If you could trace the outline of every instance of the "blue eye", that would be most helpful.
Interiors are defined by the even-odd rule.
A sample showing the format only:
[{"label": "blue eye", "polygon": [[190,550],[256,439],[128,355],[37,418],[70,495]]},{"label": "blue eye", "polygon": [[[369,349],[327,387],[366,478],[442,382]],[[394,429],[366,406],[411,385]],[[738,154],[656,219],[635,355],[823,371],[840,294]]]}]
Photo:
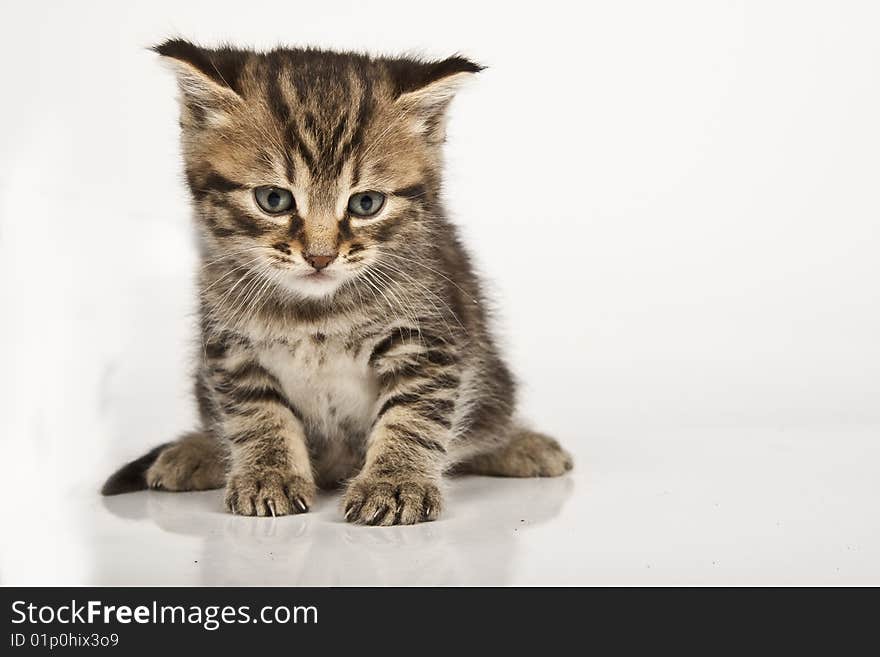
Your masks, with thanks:
[{"label": "blue eye", "polygon": [[254,196],[257,203],[261,209],[270,214],[278,214],[290,210],[295,205],[293,196],[291,192],[285,189],[272,186],[257,187],[254,191]]},{"label": "blue eye", "polygon": [[350,198],[348,204],[348,208],[351,213],[357,216],[364,217],[372,216],[378,213],[384,205],[385,199],[385,195],[379,192],[370,191],[353,194]]}]

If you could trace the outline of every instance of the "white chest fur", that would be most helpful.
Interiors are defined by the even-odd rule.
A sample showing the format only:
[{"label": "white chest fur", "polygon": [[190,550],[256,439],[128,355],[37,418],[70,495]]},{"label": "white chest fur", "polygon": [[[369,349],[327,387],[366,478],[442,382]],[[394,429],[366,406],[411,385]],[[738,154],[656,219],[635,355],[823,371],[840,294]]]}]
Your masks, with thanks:
[{"label": "white chest fur", "polygon": [[304,336],[289,343],[271,343],[260,349],[259,362],[278,378],[288,399],[302,414],[312,444],[326,441],[349,441],[364,437],[371,424],[377,398],[377,384],[368,362],[369,354],[360,349],[347,349],[342,339],[318,334]]}]

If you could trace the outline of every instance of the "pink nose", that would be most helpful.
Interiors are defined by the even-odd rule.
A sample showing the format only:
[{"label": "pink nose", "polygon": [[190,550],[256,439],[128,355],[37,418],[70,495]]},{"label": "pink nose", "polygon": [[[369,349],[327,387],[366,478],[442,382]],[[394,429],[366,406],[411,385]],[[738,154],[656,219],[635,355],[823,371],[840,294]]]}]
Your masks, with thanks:
[{"label": "pink nose", "polygon": [[317,270],[319,271],[325,268],[336,258],[336,254],[330,255],[312,255],[303,253],[303,256],[308,263]]}]

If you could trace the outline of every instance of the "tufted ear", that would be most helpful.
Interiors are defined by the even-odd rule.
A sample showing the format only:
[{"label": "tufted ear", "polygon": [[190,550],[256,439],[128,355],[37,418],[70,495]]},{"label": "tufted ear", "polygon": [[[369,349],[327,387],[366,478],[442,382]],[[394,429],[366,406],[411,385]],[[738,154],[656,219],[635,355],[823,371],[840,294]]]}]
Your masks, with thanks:
[{"label": "tufted ear", "polygon": [[172,39],[151,48],[166,60],[176,75],[181,94],[182,120],[185,125],[190,124],[201,125],[205,123],[214,124],[224,121],[229,109],[242,102],[239,81],[247,54],[229,48],[213,49],[202,48],[182,39]]},{"label": "tufted ear", "polygon": [[474,74],[485,68],[463,57],[454,56],[444,60],[432,62],[422,62],[410,60],[395,60],[390,63],[392,77],[397,88],[396,104],[412,118],[414,128],[432,144],[441,143],[445,137],[445,115],[450,102],[462,84]]}]

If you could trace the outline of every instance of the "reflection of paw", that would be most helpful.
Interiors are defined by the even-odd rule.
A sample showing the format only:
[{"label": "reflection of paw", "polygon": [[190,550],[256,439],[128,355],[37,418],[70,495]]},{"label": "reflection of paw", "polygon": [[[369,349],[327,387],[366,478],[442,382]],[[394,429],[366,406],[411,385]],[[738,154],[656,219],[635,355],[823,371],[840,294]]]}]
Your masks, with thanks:
[{"label": "reflection of paw", "polygon": [[234,514],[253,516],[274,516],[303,513],[307,512],[314,498],[316,490],[314,483],[301,477],[270,470],[231,475],[227,483],[225,501],[226,509]]},{"label": "reflection of paw", "polygon": [[411,524],[434,520],[438,517],[442,507],[442,497],[438,485],[434,481],[425,479],[400,481],[375,478],[361,475],[352,481],[343,497],[343,506],[346,520],[355,523],[386,526],[398,524]]},{"label": "reflection of paw", "polygon": [[203,442],[211,439],[195,436],[170,445],[163,449],[156,460],[146,471],[146,481],[149,488],[171,491],[209,490],[223,487],[226,478],[223,462],[218,456],[216,448]]}]

